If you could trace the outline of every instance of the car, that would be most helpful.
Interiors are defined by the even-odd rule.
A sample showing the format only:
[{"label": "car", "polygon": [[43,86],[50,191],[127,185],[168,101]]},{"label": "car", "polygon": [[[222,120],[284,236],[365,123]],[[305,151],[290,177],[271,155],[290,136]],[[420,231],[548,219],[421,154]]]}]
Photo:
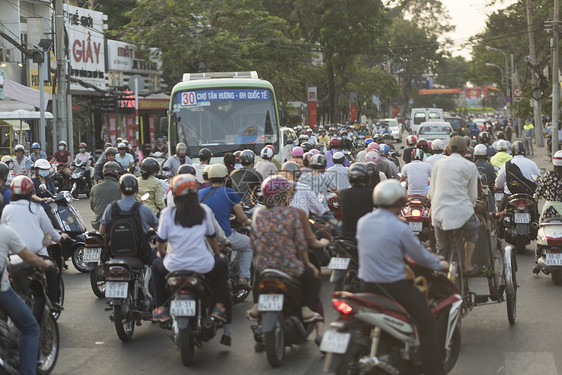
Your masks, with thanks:
[{"label": "car", "polygon": [[393,140],[399,143],[401,142],[402,138],[402,128],[401,126],[396,119],[392,118],[386,118],[388,119],[384,119],[380,120],[380,123],[383,127],[388,125],[389,130]]},{"label": "car", "polygon": [[439,108],[412,108],[411,113],[411,121],[410,125],[412,134],[416,133],[419,126],[422,122],[435,121],[443,121],[444,117],[443,113],[443,109]]},{"label": "car", "polygon": [[462,136],[466,135],[470,135],[470,133],[467,125],[463,119],[457,116],[446,116],[445,119],[446,122],[450,123],[453,129],[458,135]]},{"label": "car", "polygon": [[442,139],[447,145],[450,139],[450,135],[453,129],[451,124],[445,121],[431,121],[429,122],[422,122],[418,128],[417,133],[418,139],[422,138],[428,141],[432,141],[436,139]]},{"label": "car", "polygon": [[484,118],[475,118],[471,121],[479,127],[479,129],[485,129],[487,124],[488,120]]}]

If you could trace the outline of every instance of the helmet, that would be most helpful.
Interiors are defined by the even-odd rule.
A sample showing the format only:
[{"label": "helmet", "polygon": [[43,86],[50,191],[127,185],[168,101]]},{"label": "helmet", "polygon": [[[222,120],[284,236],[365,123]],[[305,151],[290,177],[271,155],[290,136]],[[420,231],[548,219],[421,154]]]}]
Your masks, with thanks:
[{"label": "helmet", "polygon": [[87,144],[84,142],[82,142],[79,144],[79,148],[87,148]]},{"label": "helmet", "polygon": [[414,146],[416,144],[417,140],[416,136],[412,135],[410,135],[406,137],[406,144],[409,146]]},{"label": "helmet", "polygon": [[313,155],[320,154],[321,152],[319,150],[315,149],[311,149],[309,152]]},{"label": "helmet", "polygon": [[242,151],[238,150],[239,151],[235,151],[233,155],[234,155],[235,158],[237,163],[240,163],[240,155]]},{"label": "helmet", "polygon": [[243,150],[240,155],[240,161],[242,165],[248,165],[254,162],[255,157],[255,153],[251,150],[248,149],[244,150]]},{"label": "helmet", "polygon": [[[202,176],[204,180],[208,180],[209,178],[208,176],[211,165],[209,164],[207,165],[206,165],[203,171]],[[178,168],[178,172],[179,172],[181,168]]]},{"label": "helmet", "polygon": [[406,197],[406,192],[398,180],[393,179],[389,179],[379,183],[375,188],[373,192],[373,202],[376,207],[391,207],[404,204],[405,203]]},{"label": "helmet", "polygon": [[412,160],[416,160],[423,161],[425,154],[422,149],[416,148],[412,150],[411,155]]},{"label": "helmet", "polygon": [[103,166],[102,173],[104,177],[108,175],[111,175],[117,178],[119,177],[119,176],[122,172],[122,168],[120,164],[116,162],[112,161],[108,162],[106,162]]},{"label": "helmet", "polygon": [[123,175],[122,175],[119,181],[119,187],[121,192],[127,195],[132,195],[138,192],[138,182],[136,178],[133,174],[127,173]]},{"label": "helmet", "polygon": [[107,147],[104,152],[106,156],[109,155],[115,155],[117,154],[117,150],[113,147]]},{"label": "helmet", "polygon": [[155,158],[151,157],[147,157],[141,162],[140,169],[143,176],[148,176],[152,174],[157,173],[160,171],[160,166],[158,162]]},{"label": "helmet", "polygon": [[185,143],[181,142],[179,142],[176,146],[176,152],[181,151],[179,150],[186,152],[187,152],[187,145]]},{"label": "helmet", "polygon": [[294,186],[292,182],[281,176],[277,175],[272,176],[268,177],[262,182],[261,187],[261,191],[263,196],[266,200],[269,205],[271,206],[280,201],[278,197],[282,194],[287,192]]},{"label": "helmet", "polygon": [[467,147],[470,147],[472,140],[470,136],[466,135],[464,136],[463,137],[463,138],[465,142]]},{"label": "helmet", "polygon": [[337,138],[332,138],[330,141],[330,148],[339,148],[340,146],[340,140]]},{"label": "helmet", "polygon": [[312,157],[314,154],[310,152],[305,152],[303,156],[303,163],[304,167],[309,167],[310,165],[310,161]]},{"label": "helmet", "polygon": [[273,156],[273,150],[267,147],[265,147],[261,150],[260,154],[261,158],[266,159],[271,159]]},{"label": "helmet", "polygon": [[199,151],[198,156],[200,160],[210,160],[213,155],[211,151],[207,148],[203,148]]},{"label": "helmet", "polygon": [[127,138],[125,138],[121,141],[127,145],[127,147],[129,143]]},{"label": "helmet", "polygon": [[298,147],[294,147],[291,153],[292,156],[295,157],[302,157],[304,153],[304,151],[302,147],[296,146]]},{"label": "helmet", "polygon": [[339,164],[343,164],[345,160],[345,155],[341,152],[337,152],[333,154],[332,158],[333,162]]},{"label": "helmet", "polygon": [[496,136],[498,140],[501,139],[505,139],[505,135],[503,131],[498,131],[496,134]]},{"label": "helmet", "polygon": [[116,144],[122,143],[123,139],[122,137],[117,137],[116,141],[118,143]]},{"label": "helmet", "polygon": [[490,136],[488,132],[484,131],[485,132],[481,132],[478,136],[478,139],[480,143],[486,144],[489,142],[490,138]]},{"label": "helmet", "polygon": [[270,148],[268,149],[274,150],[274,146],[270,144],[269,144],[264,147],[266,148]]},{"label": "helmet", "polygon": [[366,138],[364,142],[365,146],[368,146],[369,144],[374,142],[372,138]]},{"label": "helmet", "polygon": [[390,149],[388,145],[384,144],[381,144],[379,145],[380,153],[382,156],[388,156],[390,151]]},{"label": "helmet", "polygon": [[511,150],[511,154],[514,155],[524,155],[526,154],[526,150],[523,142],[519,141],[517,141],[513,143]]},{"label": "helmet", "polygon": [[167,136],[162,136],[162,141],[167,141]]},{"label": "helmet", "polygon": [[309,129],[306,129],[306,131],[308,134],[312,134],[313,132],[311,128],[307,128]]},{"label": "helmet", "polygon": [[416,148],[423,150],[425,152],[429,152],[429,149],[427,140],[420,138],[416,143]]},{"label": "helmet", "polygon": [[369,151],[378,150],[376,151],[380,150],[380,149],[379,145],[375,142],[370,143],[367,147],[367,150]]},{"label": "helmet", "polygon": [[216,178],[225,178],[228,176],[228,172],[227,167],[221,164],[212,164],[210,168],[209,167],[208,175],[209,179]]},{"label": "helmet", "polygon": [[10,170],[6,163],[2,162],[0,162],[0,178],[6,178],[8,175]]},{"label": "helmet", "polygon": [[108,147],[112,147],[112,146],[111,142],[106,142],[104,145],[104,149]]},{"label": "helmet", "polygon": [[366,162],[365,164],[367,168],[368,172],[369,182],[373,182],[373,178],[377,178],[376,179],[375,181],[380,182],[379,171],[378,165],[373,162]]},{"label": "helmet", "polygon": [[378,151],[372,150],[374,151],[369,151],[365,156],[365,162],[372,162],[378,165],[380,161],[380,155]]},{"label": "helmet", "polygon": [[160,143],[162,142],[162,138],[158,137],[160,138],[157,138],[157,142]]},{"label": "helmet", "polygon": [[51,167],[50,163],[47,160],[43,159],[39,159],[35,162],[34,167],[36,168],[45,170],[49,170]]},{"label": "helmet", "polygon": [[300,173],[300,169],[297,163],[292,161],[286,161],[281,167],[281,171],[284,171],[292,173],[294,175],[296,175]]},{"label": "helmet", "polygon": [[363,183],[367,184],[369,181],[369,172],[368,168],[366,164],[361,162],[357,162],[352,164],[349,168],[348,172],[349,182],[352,183]]},{"label": "helmet", "polygon": [[179,174],[173,178],[170,183],[170,187],[172,191],[173,197],[179,197],[184,196],[190,194],[196,194],[198,190],[198,185],[197,181],[193,175],[189,174]]},{"label": "helmet", "polygon": [[19,151],[24,152],[25,150],[23,145],[19,144],[15,146],[14,151],[17,152]]},{"label": "helmet", "polygon": [[384,143],[386,144],[390,144],[392,139],[390,134],[386,133],[384,134],[383,134],[382,138]]},{"label": "helmet", "polygon": [[488,152],[486,146],[483,144],[479,144],[474,147],[473,154],[475,157],[478,156],[488,156]]},{"label": "helmet", "polygon": [[38,142],[34,142],[31,146],[32,151],[34,149],[39,149],[41,148],[39,143]]},{"label": "helmet", "polygon": [[15,177],[12,181],[10,185],[10,190],[12,194],[19,195],[27,195],[31,194],[34,188],[34,185],[32,181],[28,176],[20,175]]},{"label": "helmet", "polygon": [[309,164],[312,169],[324,169],[326,166],[326,158],[321,154],[315,154],[311,159]]},{"label": "helmet", "polygon": [[445,148],[445,144],[443,140],[439,139],[435,139],[432,143],[431,148],[433,151],[443,151]]},{"label": "helmet", "polygon": [[562,166],[562,150],[559,150],[554,154],[553,159],[552,161],[554,166]]},{"label": "helmet", "polygon": [[507,141],[503,139],[499,139],[497,143],[497,147],[498,151],[507,151],[508,147],[508,145]]},{"label": "helmet", "polygon": [[307,142],[303,142],[300,146],[303,148],[304,152],[306,152],[310,151],[313,147],[311,143]]},{"label": "helmet", "polygon": [[61,145],[65,145],[63,146],[67,147],[67,143],[65,141],[61,141],[57,144],[60,146]]},{"label": "helmet", "polygon": [[[308,135],[304,134],[300,134],[298,138],[300,143],[302,143],[308,141],[309,138]],[[304,130],[303,131],[304,133]]]},{"label": "helmet", "polygon": [[127,149],[127,145],[125,143],[121,142],[122,143],[118,143],[117,148],[120,149]]},{"label": "helmet", "polygon": [[379,134],[375,134],[373,138],[375,142],[379,144],[383,142],[383,139],[381,135]]},{"label": "helmet", "polygon": [[13,161],[12,157],[8,155],[4,155],[0,160],[2,162],[7,164],[13,162]]}]

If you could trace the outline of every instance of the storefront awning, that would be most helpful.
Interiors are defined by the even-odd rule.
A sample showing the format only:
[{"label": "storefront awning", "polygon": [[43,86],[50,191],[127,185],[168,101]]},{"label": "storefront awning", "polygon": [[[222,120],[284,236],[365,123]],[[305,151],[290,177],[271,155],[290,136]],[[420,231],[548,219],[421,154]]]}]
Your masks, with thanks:
[{"label": "storefront awning", "polygon": [[[29,111],[20,109],[15,111],[9,112],[0,112],[0,120],[4,120],[35,119],[40,119],[40,111]],[[45,112],[45,119],[53,119],[53,115],[49,112]]]},{"label": "storefront awning", "polygon": [[164,110],[168,109],[170,101],[170,96],[165,94],[161,93],[157,94],[150,95],[144,98],[140,97],[139,100],[139,110],[162,109]]},{"label": "storefront awning", "polygon": [[22,130],[25,131],[31,130],[29,124],[23,121],[15,120],[0,120],[0,126],[7,125],[12,126],[12,128],[16,131]]}]

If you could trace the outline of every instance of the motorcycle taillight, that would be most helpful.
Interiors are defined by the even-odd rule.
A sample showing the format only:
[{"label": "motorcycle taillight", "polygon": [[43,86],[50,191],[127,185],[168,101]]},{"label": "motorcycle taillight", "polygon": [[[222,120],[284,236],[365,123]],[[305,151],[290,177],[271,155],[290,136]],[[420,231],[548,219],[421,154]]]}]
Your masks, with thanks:
[{"label": "motorcycle taillight", "polygon": [[340,317],[343,319],[351,319],[353,315],[354,311],[352,307],[347,302],[339,300],[333,300],[332,303],[336,311],[340,312]]},{"label": "motorcycle taillight", "polygon": [[124,268],[122,267],[111,267],[108,272],[107,276],[107,280],[129,280],[130,278],[129,272]]},{"label": "motorcycle taillight", "polygon": [[421,216],[421,210],[417,209],[413,209],[411,212],[411,215],[417,217]]},{"label": "motorcycle taillight", "polygon": [[515,205],[518,207],[525,207],[530,205],[531,204],[529,200],[525,199],[518,199],[515,201]]},{"label": "motorcycle taillight", "polygon": [[285,292],[289,292],[286,286],[282,281],[274,279],[264,279],[266,280],[261,280],[258,285],[258,289],[260,290],[267,289],[277,289]]}]

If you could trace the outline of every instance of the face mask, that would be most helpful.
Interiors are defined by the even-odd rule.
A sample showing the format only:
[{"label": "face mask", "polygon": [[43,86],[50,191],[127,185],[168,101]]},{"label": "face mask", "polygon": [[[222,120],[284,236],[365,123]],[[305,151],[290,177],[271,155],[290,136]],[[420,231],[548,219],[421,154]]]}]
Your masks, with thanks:
[{"label": "face mask", "polygon": [[344,140],[348,138],[347,136],[342,136],[342,140],[343,138]]},{"label": "face mask", "polygon": [[64,146],[59,146],[59,148],[58,146],[59,150],[63,151],[65,148]]},{"label": "face mask", "polygon": [[44,177],[48,177],[50,173],[49,170],[39,170],[39,176]]},{"label": "face mask", "polygon": [[80,153],[84,153],[85,151],[85,149],[84,148],[80,148],[79,151]]}]

